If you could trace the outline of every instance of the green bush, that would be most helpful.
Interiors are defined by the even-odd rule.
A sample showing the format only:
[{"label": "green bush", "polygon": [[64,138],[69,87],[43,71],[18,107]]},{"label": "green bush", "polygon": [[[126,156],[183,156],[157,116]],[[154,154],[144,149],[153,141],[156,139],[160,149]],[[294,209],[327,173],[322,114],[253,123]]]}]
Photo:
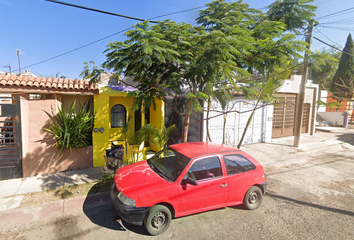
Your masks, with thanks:
[{"label": "green bush", "polygon": [[75,110],[76,100],[70,106],[68,110],[64,111],[61,106],[58,109],[59,113],[56,117],[56,121],[51,123],[51,126],[45,130],[52,135],[56,142],[55,145],[60,149],[59,156],[63,149],[67,149],[71,150],[75,148],[79,149],[85,147],[92,144],[92,132],[94,120],[93,114],[91,113],[90,102],[85,102],[83,106],[80,103],[79,109],[76,113]]}]

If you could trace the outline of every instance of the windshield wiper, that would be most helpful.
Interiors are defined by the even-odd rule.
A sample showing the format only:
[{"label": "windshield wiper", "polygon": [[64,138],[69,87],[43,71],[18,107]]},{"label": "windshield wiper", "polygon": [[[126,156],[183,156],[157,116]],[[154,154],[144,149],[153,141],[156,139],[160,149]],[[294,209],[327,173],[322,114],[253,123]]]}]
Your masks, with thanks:
[{"label": "windshield wiper", "polygon": [[174,181],[166,175],[163,171],[153,164],[151,160],[148,160],[148,163],[151,168],[160,176],[164,179],[170,181]]}]

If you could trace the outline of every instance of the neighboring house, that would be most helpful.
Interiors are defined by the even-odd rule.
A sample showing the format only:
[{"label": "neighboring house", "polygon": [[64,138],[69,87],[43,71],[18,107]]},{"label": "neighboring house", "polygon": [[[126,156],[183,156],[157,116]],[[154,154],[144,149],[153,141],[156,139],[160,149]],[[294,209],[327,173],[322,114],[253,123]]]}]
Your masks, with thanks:
[{"label": "neighboring house", "polygon": [[[243,144],[264,142],[268,142],[275,138],[290,136],[294,136],[294,128],[296,113],[296,106],[300,89],[301,76],[297,75],[292,75],[290,79],[286,80],[276,95],[280,100],[278,104],[268,105],[257,109],[250,125],[247,130],[246,135],[244,139]],[[239,111],[227,114],[226,137],[226,144],[230,146],[237,146],[244,131],[245,127],[256,101],[239,96],[233,98],[231,105],[235,104],[234,110]],[[312,84],[312,80],[308,80],[306,86],[302,126],[302,133],[314,134],[317,98],[319,86],[316,84]],[[209,128],[211,136],[213,142],[222,143],[223,125],[223,115],[210,119],[209,124]],[[220,112],[210,112],[210,118],[220,114],[221,108],[217,102],[213,101],[213,109]],[[207,141],[206,125],[204,122],[203,135],[203,140]],[[206,119],[206,112],[203,117]]]},{"label": "neighboring house", "polygon": [[[7,75],[0,75],[0,94],[11,94],[11,102],[0,104],[0,128],[3,129],[9,125],[12,131],[11,136],[0,144],[0,179],[34,176],[38,174],[44,174],[82,168],[92,167],[92,146],[80,151],[65,151],[58,157],[58,149],[52,145],[54,141],[43,129],[48,127],[51,121],[52,116],[58,112],[58,107],[61,106],[66,110],[74,100],[83,103],[99,92],[98,87],[94,85],[89,87],[88,81],[68,79],[58,79],[34,77],[19,75],[21,76],[7,74]],[[33,99],[32,96],[41,96],[40,99]]]},{"label": "neighboring house", "polygon": [[354,123],[354,98],[353,101],[346,101],[344,99],[339,107],[337,107],[329,104],[338,102],[337,100],[332,98],[330,93],[326,91],[322,90],[321,93],[321,101],[328,104],[328,106],[323,106],[318,110],[317,117],[317,121],[319,126],[343,126],[344,124],[344,112],[346,112],[347,110],[349,123]]},{"label": "neighboring house", "polygon": [[[278,93],[276,96],[283,100],[278,104],[274,104],[273,125],[272,138],[276,138],[290,136],[294,136],[295,119],[298,113],[296,113],[296,106],[298,103],[298,97],[300,92],[300,88],[301,80],[302,76],[298,75],[291,75],[290,79],[284,81],[283,85],[278,89]],[[301,133],[307,133],[313,135],[315,131],[315,127],[317,106],[317,102],[319,91],[319,84],[313,84],[312,80],[307,80],[305,94],[303,109],[302,126]]]}]

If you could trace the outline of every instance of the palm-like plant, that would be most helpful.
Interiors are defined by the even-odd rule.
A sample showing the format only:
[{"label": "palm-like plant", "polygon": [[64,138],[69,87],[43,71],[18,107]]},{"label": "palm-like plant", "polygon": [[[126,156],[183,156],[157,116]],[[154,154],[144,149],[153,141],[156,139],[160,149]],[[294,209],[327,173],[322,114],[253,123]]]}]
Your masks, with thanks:
[{"label": "palm-like plant", "polygon": [[92,132],[94,120],[94,117],[90,110],[89,111],[88,103],[79,106],[79,109],[76,113],[75,109],[76,101],[74,101],[70,106],[67,111],[64,111],[62,107],[58,107],[58,114],[56,117],[56,121],[51,123],[50,127],[44,130],[54,137],[55,141],[56,141],[55,146],[60,149],[58,156],[60,155],[63,149],[67,149],[71,150],[75,148],[80,148],[87,147],[92,141]]},{"label": "palm-like plant", "polygon": [[[165,147],[168,141],[171,140],[176,141],[177,139],[178,134],[178,130],[176,126],[174,125],[169,126],[171,127],[166,128],[164,125],[162,129],[158,129],[150,124],[146,124],[148,125],[145,125],[135,133],[134,137],[132,137],[130,141],[134,146],[138,146],[142,143],[146,141],[149,141],[154,144],[160,148],[161,148]],[[133,158],[137,161],[139,152],[136,153],[136,158],[135,155],[135,151],[133,146]]]}]

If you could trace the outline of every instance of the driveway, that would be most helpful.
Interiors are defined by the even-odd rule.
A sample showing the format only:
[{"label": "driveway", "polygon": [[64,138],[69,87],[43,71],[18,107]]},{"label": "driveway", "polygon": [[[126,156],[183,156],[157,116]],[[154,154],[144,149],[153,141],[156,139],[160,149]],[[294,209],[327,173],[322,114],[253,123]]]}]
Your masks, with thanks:
[{"label": "driveway", "polygon": [[[163,234],[152,238],[155,239],[320,239],[354,239],[354,145],[354,132],[336,133],[325,133],[319,132],[312,136],[302,136],[300,148],[292,148],[292,138],[278,140],[271,143],[256,144],[242,146],[242,150],[248,153],[262,163],[267,174],[268,186],[268,191],[260,208],[253,211],[244,210],[241,206],[220,209],[173,220],[169,229]],[[111,206],[103,205],[96,207],[92,206],[82,211],[82,206],[72,207],[72,211],[46,217],[37,217],[30,221],[26,221],[21,215],[30,213],[32,209],[21,209],[13,210],[13,217],[18,219],[17,224],[8,225],[0,230],[0,239],[138,239],[152,239],[143,228],[130,225],[121,221],[112,210]]]}]

